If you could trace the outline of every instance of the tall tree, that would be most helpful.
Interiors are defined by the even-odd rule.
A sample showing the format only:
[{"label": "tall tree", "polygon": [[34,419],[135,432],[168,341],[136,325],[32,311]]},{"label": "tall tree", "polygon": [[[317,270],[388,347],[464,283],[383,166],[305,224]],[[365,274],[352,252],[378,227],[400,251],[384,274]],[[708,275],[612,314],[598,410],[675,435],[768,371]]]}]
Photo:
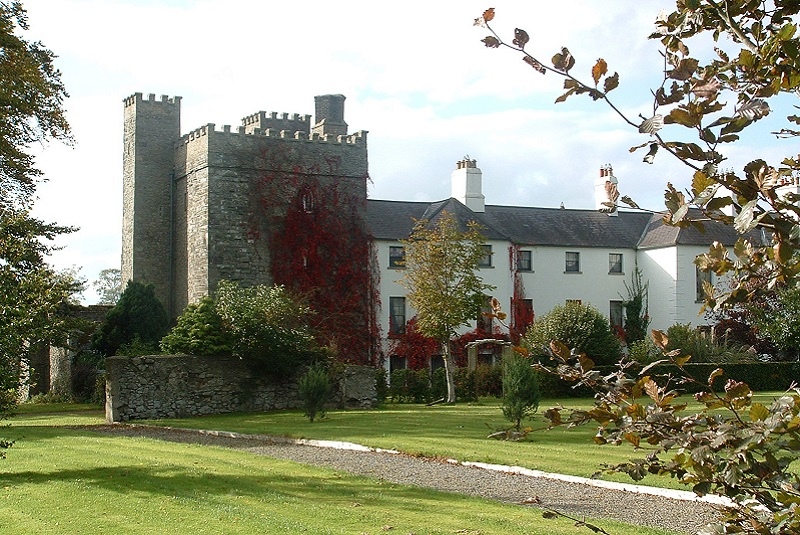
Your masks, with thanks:
[{"label": "tall tree", "polygon": [[61,80],[61,74],[54,64],[55,54],[38,42],[27,42],[19,33],[28,29],[27,15],[20,2],[0,1],[0,96],[0,191],[0,208],[6,208],[10,205],[27,205],[34,194],[37,182],[41,177],[41,171],[34,166],[34,158],[29,151],[30,145],[53,139],[71,142],[71,134],[62,106],[67,94]]},{"label": "tall tree", "polygon": [[444,211],[435,222],[423,220],[417,222],[409,239],[404,241],[405,251],[405,269],[400,284],[407,288],[409,304],[417,311],[417,330],[424,335],[434,339],[440,344],[447,380],[447,403],[454,403],[456,399],[454,376],[454,364],[450,349],[450,342],[460,327],[476,319],[486,293],[494,288],[484,283],[477,272],[479,261],[487,254],[483,246],[485,241],[476,222],[470,222],[467,228],[462,230],[453,214]]},{"label": "tall tree", "polygon": [[[30,145],[53,139],[71,142],[69,127],[61,105],[67,96],[58,71],[53,64],[54,54],[38,42],[28,42],[20,33],[28,29],[26,13],[20,2],[0,2],[0,418],[6,415],[16,401],[16,393],[21,381],[20,368],[24,363],[28,349],[42,342],[58,342],[67,328],[67,317],[60,312],[72,293],[80,289],[80,285],[71,277],[57,273],[45,262],[46,255],[52,250],[55,237],[74,229],[44,222],[29,216],[37,182],[41,179],[41,171],[34,167],[34,159],[29,150]],[[0,449],[9,444],[0,440]]]},{"label": "tall tree", "polygon": [[100,271],[98,275],[98,279],[92,282],[92,285],[99,297],[98,304],[103,305],[115,305],[118,301],[123,291],[121,277],[121,270],[116,268],[108,268]]}]

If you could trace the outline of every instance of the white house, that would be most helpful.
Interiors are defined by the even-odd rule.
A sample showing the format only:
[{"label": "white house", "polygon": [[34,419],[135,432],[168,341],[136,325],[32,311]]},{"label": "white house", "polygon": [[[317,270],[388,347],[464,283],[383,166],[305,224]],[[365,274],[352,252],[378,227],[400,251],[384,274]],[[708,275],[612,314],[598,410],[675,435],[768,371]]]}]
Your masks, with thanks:
[{"label": "white house", "polygon": [[[622,301],[628,297],[626,283],[630,286],[634,269],[638,264],[644,282],[649,283],[649,311],[652,329],[665,329],[677,323],[699,326],[709,323],[699,314],[702,298],[702,279],[708,275],[697,271],[693,261],[715,241],[731,247],[738,237],[733,229],[721,224],[707,224],[704,233],[692,228],[682,229],[664,225],[661,214],[632,211],[600,212],[616,180],[609,165],[602,167],[595,188],[597,205],[595,210],[557,209],[486,204],[482,189],[482,175],[474,160],[465,159],[458,162],[452,174],[452,197],[438,202],[414,202],[379,200],[367,200],[367,224],[375,241],[380,269],[381,331],[388,334],[401,327],[416,313],[406,303],[405,290],[397,281],[402,278],[402,266],[397,265],[404,255],[400,240],[408,237],[416,219],[434,220],[444,211],[452,212],[461,223],[473,220],[482,225],[489,254],[480,269],[483,280],[496,288],[493,293],[506,311],[513,311],[512,299],[518,299],[538,316],[547,313],[555,306],[572,300],[593,306],[608,316],[612,324],[622,325]],[[464,330],[475,329],[475,323]]]}]

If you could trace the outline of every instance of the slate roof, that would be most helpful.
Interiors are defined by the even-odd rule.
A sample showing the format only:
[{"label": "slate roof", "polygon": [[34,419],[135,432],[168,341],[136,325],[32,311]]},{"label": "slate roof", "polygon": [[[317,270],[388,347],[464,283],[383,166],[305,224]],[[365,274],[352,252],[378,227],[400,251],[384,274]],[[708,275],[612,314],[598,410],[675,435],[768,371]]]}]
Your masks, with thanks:
[{"label": "slate roof", "polygon": [[548,208],[487,205],[484,213],[476,213],[454,198],[433,202],[393,201],[371,199],[367,201],[366,222],[373,238],[383,240],[399,240],[409,237],[416,220],[424,219],[435,222],[444,210],[454,213],[464,230],[467,221],[474,220],[482,226],[484,236],[490,240],[504,240],[520,245],[537,246],[625,248],[654,248],[678,245],[694,245],[707,246],[716,241],[728,246],[733,245],[738,237],[733,227],[710,221],[704,224],[704,232],[691,228],[681,229],[664,225],[661,220],[662,214],[621,211],[614,217],[594,210],[583,210]]}]

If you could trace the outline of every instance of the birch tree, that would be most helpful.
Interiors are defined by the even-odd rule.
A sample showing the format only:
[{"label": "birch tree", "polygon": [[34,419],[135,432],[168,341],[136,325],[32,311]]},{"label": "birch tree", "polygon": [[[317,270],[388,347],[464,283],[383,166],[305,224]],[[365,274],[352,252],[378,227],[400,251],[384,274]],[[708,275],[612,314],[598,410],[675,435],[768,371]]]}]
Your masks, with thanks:
[{"label": "birch tree", "polygon": [[400,282],[408,291],[409,304],[417,311],[417,328],[424,335],[434,339],[440,344],[447,380],[447,403],[456,402],[454,371],[455,364],[451,356],[450,342],[461,327],[476,319],[486,294],[494,288],[484,283],[477,271],[480,260],[487,253],[483,247],[485,242],[477,223],[471,222],[462,230],[454,215],[445,210],[435,222],[421,220],[416,223],[409,239],[404,241],[405,251],[405,272]]}]

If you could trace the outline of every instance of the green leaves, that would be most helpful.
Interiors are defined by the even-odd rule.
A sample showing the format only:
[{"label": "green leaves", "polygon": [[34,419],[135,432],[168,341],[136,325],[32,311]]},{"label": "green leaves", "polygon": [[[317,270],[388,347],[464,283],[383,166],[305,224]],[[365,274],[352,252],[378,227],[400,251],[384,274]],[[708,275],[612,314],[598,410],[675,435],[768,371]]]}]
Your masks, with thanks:
[{"label": "green leaves", "polygon": [[404,241],[406,257],[403,278],[398,282],[408,289],[408,302],[417,310],[418,328],[421,333],[444,343],[455,334],[456,329],[474,319],[476,310],[476,300],[494,288],[484,283],[477,271],[479,262],[485,256],[485,242],[476,224],[471,221],[466,231],[460,231],[458,222],[452,213],[444,211],[435,222],[423,220],[416,223],[409,239]]}]

